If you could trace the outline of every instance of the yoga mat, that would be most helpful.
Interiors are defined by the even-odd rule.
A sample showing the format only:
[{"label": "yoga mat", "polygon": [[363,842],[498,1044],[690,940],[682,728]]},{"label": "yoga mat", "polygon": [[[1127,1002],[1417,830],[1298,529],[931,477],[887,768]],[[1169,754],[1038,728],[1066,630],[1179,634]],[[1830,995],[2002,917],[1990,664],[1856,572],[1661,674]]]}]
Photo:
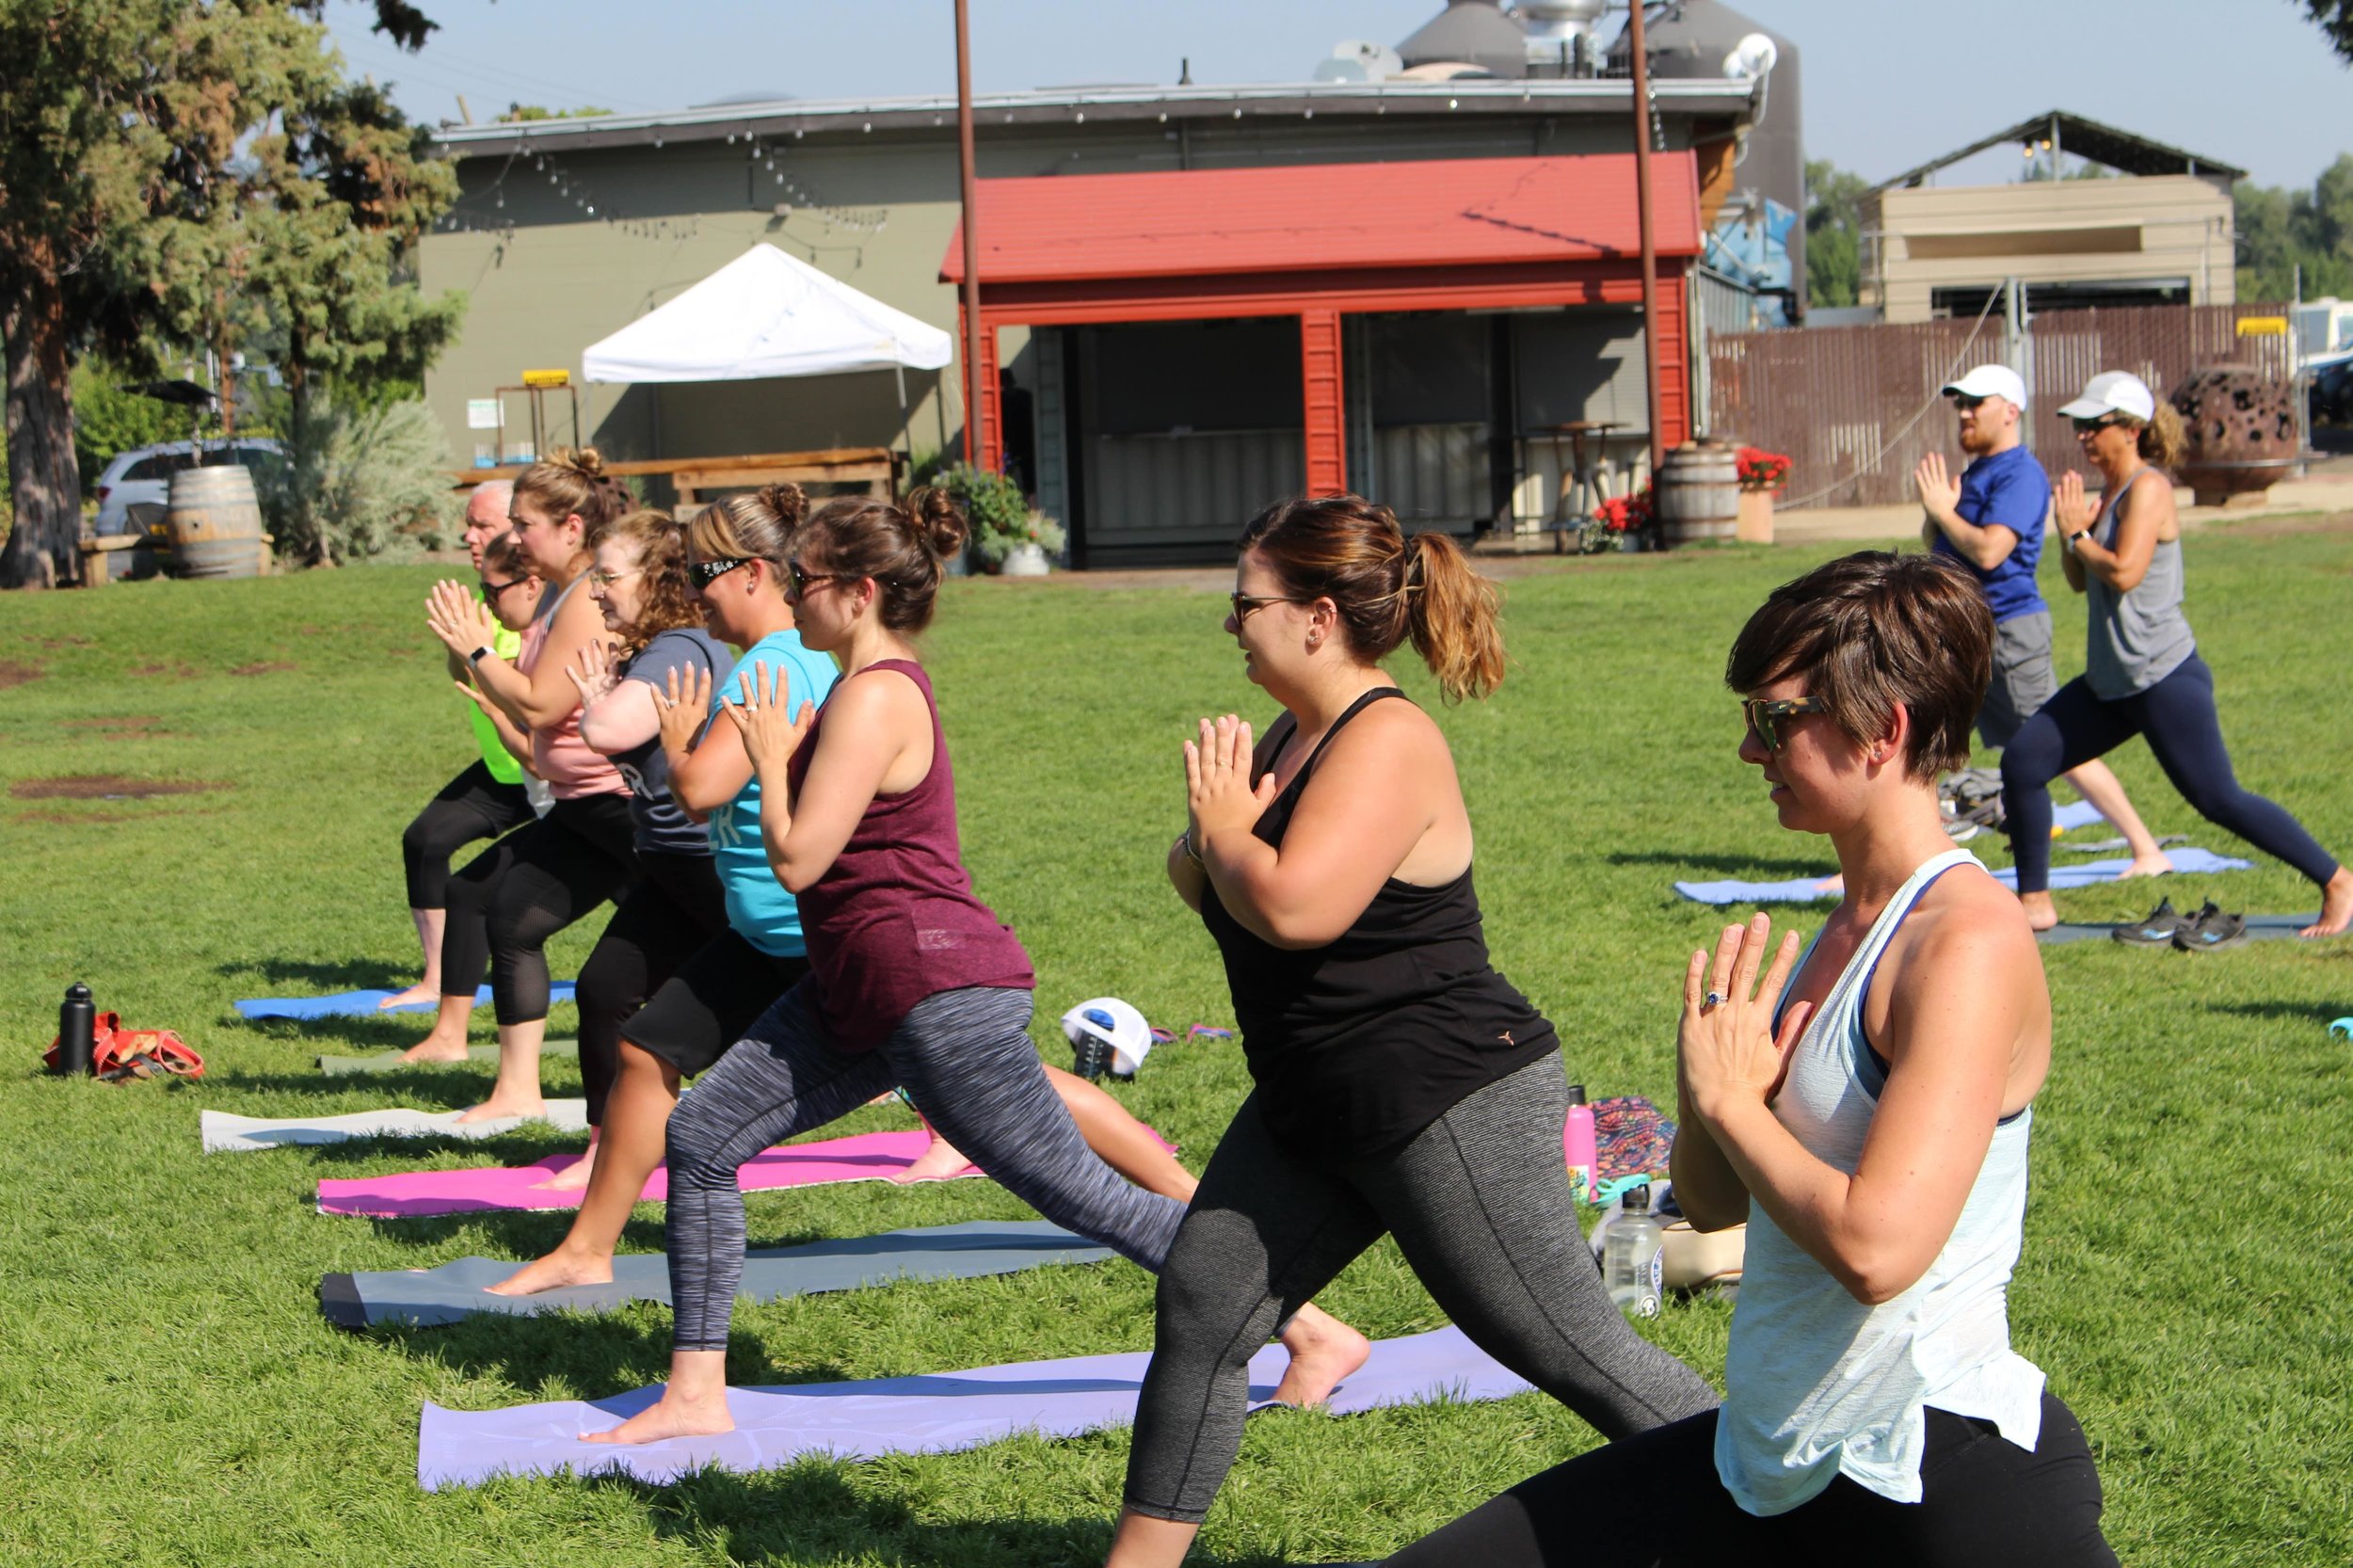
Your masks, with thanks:
[{"label": "yoga mat", "polygon": [[[234,1002],[235,1011],[248,1019],[271,1018],[313,1019],[333,1016],[383,1016],[434,1012],[438,1004],[430,1000],[386,1009],[379,1004],[395,992],[386,989],[360,989],[311,998],[242,1000]],[[574,982],[553,982],[550,994],[551,1003],[574,1000]],[[491,1005],[490,986],[483,985],[475,993],[474,1003],[477,1007]]]},{"label": "yoga mat", "polygon": [[[425,1403],[419,1431],[418,1480],[425,1490],[479,1483],[498,1476],[620,1472],[652,1483],[669,1482],[711,1464],[743,1474],[785,1465],[807,1454],[860,1460],[888,1453],[956,1451],[1029,1431],[1049,1437],[1072,1436],[1131,1420],[1149,1353],[1140,1352],[886,1379],[728,1391],[735,1432],[620,1448],[579,1442],[579,1432],[607,1429],[659,1399],[660,1384],[596,1401],[561,1401],[470,1414]],[[1336,1415],[1438,1400],[1488,1400],[1526,1391],[1531,1386],[1481,1352],[1455,1327],[1376,1343],[1366,1365],[1338,1387],[1327,1408]],[[1289,1357],[1280,1346],[1267,1346],[1249,1364],[1253,1403],[1270,1400]]]},{"label": "yoga mat", "polygon": [[2062,806],[2054,806],[2053,825],[2056,830],[2063,831],[2089,825],[2105,820],[2089,802],[2081,800]]},{"label": "yoga mat", "polygon": [[[1047,1221],[973,1221],[747,1252],[739,1297],[756,1302],[853,1289],[902,1280],[938,1280],[1009,1273],[1058,1263],[1097,1264],[1116,1254]],[[520,1298],[489,1294],[487,1288],[513,1274],[519,1264],[470,1256],[432,1269],[329,1275],[321,1282],[322,1309],[331,1321],[355,1328],[390,1320],[422,1326],[452,1323],[476,1312],[526,1316],[560,1310],[608,1311],[632,1301],[671,1302],[665,1254],[633,1254],[615,1257],[612,1283],[564,1288]]]},{"label": "yoga mat", "polygon": [[[406,1070],[431,1070],[442,1067],[496,1064],[500,1048],[494,1045],[470,1046],[464,1062],[404,1062],[399,1051],[389,1051],[360,1056],[322,1054],[315,1059],[318,1069],[328,1077]],[[574,1039],[546,1040],[540,1048],[543,1058],[577,1058],[578,1043]]]},{"label": "yoga mat", "polygon": [[[1745,882],[1735,880],[1674,883],[1674,890],[1688,899],[1710,904],[1829,901],[1833,895],[1817,890],[1817,876],[1777,882]],[[2131,864],[2129,856],[2116,856],[2051,867],[2048,884],[2053,890],[2079,888],[2116,880]],[[2249,860],[2218,856],[2200,848],[2188,847],[2168,851],[2178,874],[2202,874],[2250,868]],[[2006,887],[2015,888],[2015,869],[2004,868],[1992,873]]]},{"label": "yoga mat", "polygon": [[[322,1212],[376,1217],[423,1217],[490,1210],[543,1210],[577,1208],[583,1192],[537,1191],[535,1187],[579,1157],[560,1154],[523,1167],[405,1173],[359,1178],[322,1178],[317,1201]],[[739,1186],[744,1192],[885,1178],[908,1167],[929,1145],[929,1134],[920,1128],[877,1132],[769,1148],[739,1169]],[[666,1168],[658,1166],[636,1201],[666,1202]],[[968,1167],[962,1176],[980,1176],[977,1167]]]},{"label": "yoga mat", "polygon": [[491,1138],[527,1126],[545,1125],[566,1132],[584,1132],[587,1128],[584,1099],[547,1100],[547,1114],[538,1118],[513,1117],[460,1124],[457,1111],[429,1112],[411,1109],[389,1109],[335,1115],[291,1118],[256,1118],[206,1110],[200,1115],[202,1144],[205,1153],[252,1151],[294,1144],[320,1145],[361,1138],[430,1136],[470,1139]]},{"label": "yoga mat", "polygon": [[[2319,918],[2317,912],[2308,915],[2250,915],[2246,918],[2247,936],[2250,939],[2268,939],[2297,936],[2303,928],[2316,922]],[[2062,944],[2091,939],[2111,941],[2115,923],[2063,923],[2037,934],[2039,940],[2046,943]],[[2152,951],[2173,951],[2168,944]]]}]

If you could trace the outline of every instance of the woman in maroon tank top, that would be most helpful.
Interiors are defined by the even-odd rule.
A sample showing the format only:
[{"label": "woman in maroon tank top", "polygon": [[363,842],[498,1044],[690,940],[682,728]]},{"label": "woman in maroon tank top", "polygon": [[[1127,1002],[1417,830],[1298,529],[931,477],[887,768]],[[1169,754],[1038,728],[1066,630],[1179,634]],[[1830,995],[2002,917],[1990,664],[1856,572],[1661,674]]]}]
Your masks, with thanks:
[{"label": "woman in maroon tank top", "polygon": [[[821,712],[791,691],[743,684],[744,703],[725,710],[741,728],[762,790],[761,835],[771,866],[797,900],[811,969],[682,1100],[669,1122],[667,1240],[675,1319],[672,1375],[660,1401],[595,1441],[635,1443],[728,1431],[724,1352],[745,1245],[737,1168],[769,1144],[824,1125],[896,1085],[957,1149],[1047,1217],[1157,1271],[1185,1212],[1181,1202],[1128,1184],[1091,1150],[1049,1080],[1027,1033],[1035,979],[1019,942],[975,896],[959,854],[952,768],[927,677],[907,639],[929,623],[944,561],[963,548],[967,525],[942,492],[917,490],[903,506],[856,497],[827,503],[797,533],[786,577],[803,643],[836,657],[844,673]],[[1305,1400],[1320,1400],[1365,1353],[1362,1337],[1307,1307],[1292,1319],[1284,1336],[1295,1358],[1287,1387]]]}]

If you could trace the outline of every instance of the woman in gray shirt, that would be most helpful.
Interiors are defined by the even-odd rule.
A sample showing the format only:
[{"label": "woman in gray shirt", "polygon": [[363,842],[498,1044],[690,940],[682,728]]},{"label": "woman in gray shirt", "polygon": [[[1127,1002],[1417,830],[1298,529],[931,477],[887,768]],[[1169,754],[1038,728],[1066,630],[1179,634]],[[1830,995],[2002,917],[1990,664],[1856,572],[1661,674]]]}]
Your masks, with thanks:
[{"label": "woman in gray shirt", "polygon": [[2322,888],[2323,911],[2304,936],[2338,935],[2353,924],[2353,876],[2283,808],[2238,785],[2219,730],[2211,675],[2181,608],[2184,585],[2179,520],[2166,470],[2182,455],[2183,430],[2178,415],[2129,372],[2104,372],[2060,412],[2073,420],[2083,454],[2104,478],[2105,502],[2094,511],[2080,475],[2071,471],[2057,480],[2056,513],[2063,542],[2061,564],[2071,587],[2087,596],[2089,610],[2086,673],[2056,694],[2019,731],[2002,756],[2004,792],[2016,858],[2017,888],[2032,925],[2044,930],[2058,920],[2048,888],[2051,779],[2142,734],[2169,778],[2199,814],[2299,870]]}]

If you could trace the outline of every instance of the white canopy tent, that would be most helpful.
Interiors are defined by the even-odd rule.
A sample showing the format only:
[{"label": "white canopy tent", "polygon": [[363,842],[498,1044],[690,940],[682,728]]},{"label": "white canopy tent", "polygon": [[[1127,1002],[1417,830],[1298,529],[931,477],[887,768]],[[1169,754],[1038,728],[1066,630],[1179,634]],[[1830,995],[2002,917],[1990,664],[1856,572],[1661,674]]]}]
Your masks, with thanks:
[{"label": "white canopy tent", "polygon": [[938,370],[952,359],[952,336],[870,296],[763,242],[660,307],[584,351],[584,380],[610,383],[678,383],[812,376],[888,369],[901,372],[901,402],[904,404],[904,368]]}]

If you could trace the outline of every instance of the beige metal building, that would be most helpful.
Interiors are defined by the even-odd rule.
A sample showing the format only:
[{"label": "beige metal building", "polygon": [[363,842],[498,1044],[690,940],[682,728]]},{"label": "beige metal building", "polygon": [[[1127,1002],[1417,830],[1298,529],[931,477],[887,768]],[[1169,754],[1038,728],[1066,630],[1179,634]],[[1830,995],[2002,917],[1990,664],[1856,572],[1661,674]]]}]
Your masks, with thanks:
[{"label": "beige metal building", "polygon": [[[1891,324],[1977,314],[2013,276],[2026,285],[2029,308],[2045,312],[2077,305],[2234,304],[2234,238],[2232,187],[2245,171],[2078,117],[2056,112],[2031,119],[1898,176],[1870,194],[1864,204],[1861,303]],[[2001,184],[1937,185],[1936,171],[2004,144],[2054,169],[2071,153],[2116,171],[2113,177],[2039,180]]]}]

